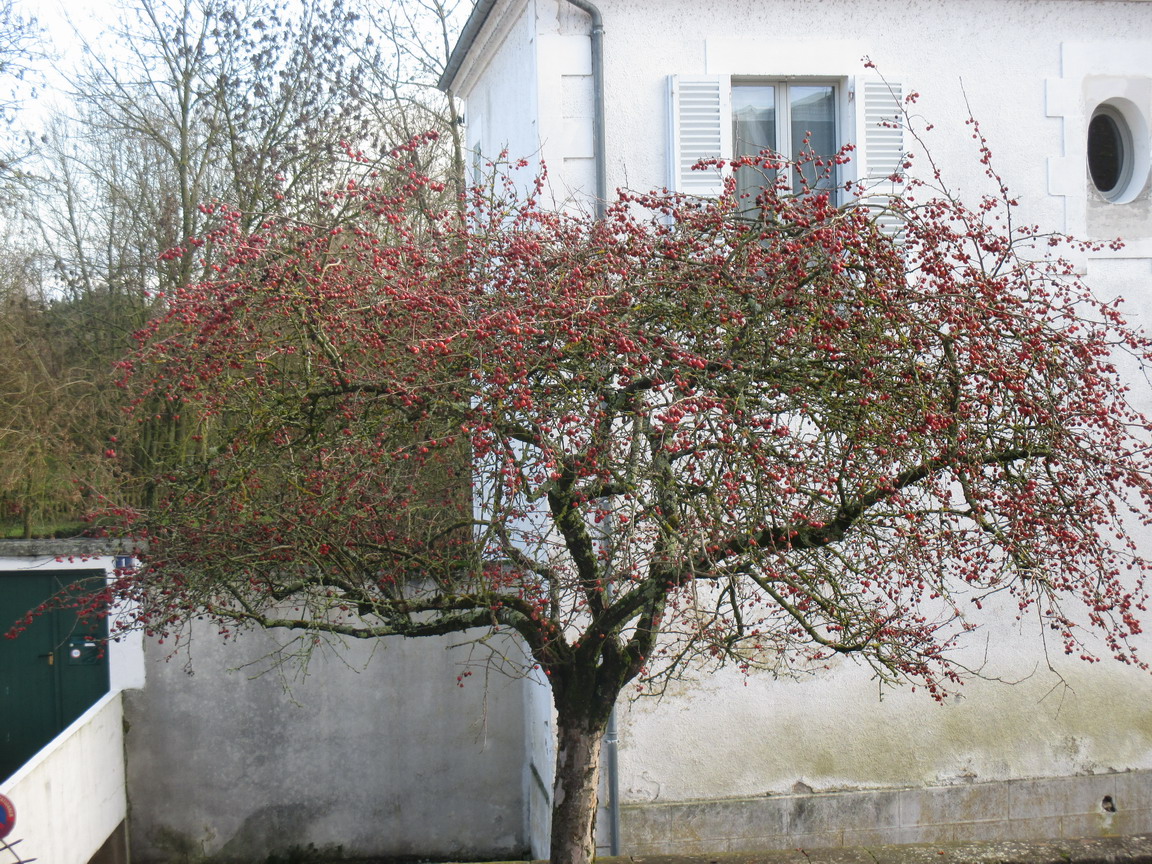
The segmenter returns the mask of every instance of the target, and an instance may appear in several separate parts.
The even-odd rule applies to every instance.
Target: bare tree
[[[395,140],[410,140],[432,129],[443,132],[445,147],[427,149],[423,167],[427,172],[430,161],[441,161],[440,169],[452,179],[458,194],[464,191],[464,161],[463,120],[453,99],[439,90],[436,85],[445,70],[460,27],[473,4],[468,0],[388,0],[382,3],[362,3],[362,12],[377,35],[371,62],[366,64],[376,83],[374,89],[390,97],[381,106],[380,119],[382,128],[390,130]]]
[[[377,157],[435,124],[447,129],[437,111],[422,108],[416,78],[394,81],[385,73],[392,56],[370,32],[371,24],[340,0],[251,0],[241,4],[199,0],[141,0],[125,8],[123,23],[109,37],[109,46],[87,44],[85,65],[74,75],[70,111],[49,123],[40,146],[27,209],[38,229],[52,301],[41,310],[54,316],[54,351],[68,357],[65,388],[54,393],[85,391],[90,418],[81,448],[87,455],[102,454],[121,430],[123,393],[116,387],[114,365],[131,347],[131,335],[148,321],[156,305],[204,276],[213,263],[201,240],[221,224],[224,214],[242,213],[241,225],[252,227],[273,213],[309,222],[339,223],[342,209],[360,205],[355,199],[322,192],[360,183],[376,169]],[[151,457],[148,449],[176,436],[173,418],[158,410],[150,433],[136,439],[134,462],[144,471]],[[414,18],[403,51],[417,50]],[[427,213],[440,209],[442,194],[423,201]],[[449,161],[430,153],[426,167]],[[74,414],[61,403],[59,418]]]

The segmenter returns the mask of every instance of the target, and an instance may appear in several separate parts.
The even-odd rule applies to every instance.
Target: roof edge
[[[450,93],[456,77],[475,41],[499,0],[478,0],[464,26],[450,55],[445,68],[437,83],[437,88],[446,93]]]

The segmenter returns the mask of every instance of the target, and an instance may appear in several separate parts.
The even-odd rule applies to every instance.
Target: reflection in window
[[[828,172],[829,161],[837,151],[835,113],[835,91],[833,85],[794,85],[789,87],[791,125],[791,141],[790,156],[795,161],[815,157],[804,166],[804,175],[808,188],[829,188],[835,186],[835,171]],[[798,177],[794,186],[798,192],[801,188],[801,183]],[[816,165],[815,161],[821,161],[823,165]]]
[[[836,111],[836,84],[776,82],[772,83],[735,83],[732,89],[734,157],[755,155],[766,149],[782,154],[795,161],[807,160],[802,177],[798,172],[792,179],[793,190],[799,194],[805,188],[835,188],[836,182],[835,169],[829,167],[831,158],[838,150]],[[776,178],[756,169],[742,168],[736,174],[737,192],[753,200],[765,186],[775,183]]]
[[[1093,184],[1108,200],[1113,200],[1123,194],[1130,178],[1132,158],[1131,135],[1123,116],[1109,105],[1103,105],[1098,108],[1092,117],[1088,128],[1087,161]]]
[[[733,87],[732,97],[734,154],[736,158],[756,155],[765,149],[777,151],[775,96],[775,85],[741,85]],[[738,194],[748,196],[750,204],[762,188],[775,182],[775,176],[766,176],[763,172],[751,167],[745,167],[737,170],[736,177]]]

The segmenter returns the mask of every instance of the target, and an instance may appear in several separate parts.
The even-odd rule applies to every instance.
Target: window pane
[[[732,88],[734,157],[757,155],[764,149],[776,150],[777,146],[775,85],[739,85]],[[748,194],[750,208],[761,188],[774,181],[774,177],[766,177],[763,173],[751,168],[738,169],[736,176],[738,194]]]
[[[830,85],[793,85],[789,87],[789,104],[791,115],[791,158],[798,160],[803,155],[814,155],[826,162],[837,153],[836,136],[835,87]],[[830,188],[836,185],[836,172],[827,165],[819,166],[810,163],[803,169],[809,188]],[[793,186],[797,192],[801,191],[802,185],[798,176]]]
[[[1124,140],[1116,115],[1106,111],[1098,111],[1091,119],[1088,129],[1087,159],[1091,177],[1096,188],[1106,196],[1114,195],[1120,185],[1127,156],[1125,151]]]

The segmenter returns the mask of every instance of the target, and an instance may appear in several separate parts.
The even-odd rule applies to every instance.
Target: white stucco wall
[[[668,75],[835,76],[849,97],[867,54],[885,77],[921,94],[914,112],[936,127],[926,140],[953,190],[968,198],[989,189],[967,119],[969,105],[993,151],[996,167],[1020,200],[1023,220],[1097,239],[1126,233],[1128,246],[1083,256],[1076,262],[1102,296],[1123,296],[1138,319],[1152,326],[1152,224],[1147,199],[1121,207],[1105,203],[1090,189],[1082,147],[1098,79],[1152,79],[1152,3],[1061,0],[729,0],[702,6],[694,0],[598,0],[605,24],[608,187],[653,188],[668,183]],[[807,789],[960,783],[1152,768],[1151,677],[1109,662],[1093,666],[1047,657],[1030,622],[1018,627],[1008,614],[979,631],[967,659],[993,680],[976,680],[943,706],[908,690],[881,692],[867,672],[845,661],[801,681],[775,681],[726,673],[672,687],[662,701],[641,700],[624,708],[621,727],[622,796],[625,803],[680,801]],[[526,83],[507,73],[514,56],[525,73],[532,66],[519,45],[504,44],[505,56],[476,61],[459,92],[468,99],[469,123],[483,124],[486,140],[523,143],[527,151],[544,153],[558,201],[593,185],[584,157],[590,130],[586,97],[587,20],[562,0],[534,0],[536,77]],[[521,117],[488,110],[486,93],[534,92]],[[1133,398],[1146,409],[1152,404],[1146,381]]]
[[[985,185],[966,119],[965,99],[995,150],[996,165],[1024,204],[1024,215],[1042,225],[1107,240],[1122,232],[1131,239],[1126,251],[1101,253],[1101,257],[1150,257],[1148,206],[1127,208],[1143,218],[1116,221],[1117,208],[1102,208],[1086,193],[1083,155],[1075,142],[1082,141],[1093,80],[1152,75],[1152,10],[1147,3],[1068,0],[915,0],[825,0],[821,2],[734,0],[710,5],[706,12],[690,0],[601,0],[605,26],[608,188],[648,189],[668,184],[667,80],[669,75],[812,76],[840,78],[844,83],[846,125],[854,110],[853,76],[863,73],[862,57],[869,56],[885,77],[921,94],[916,113],[938,127],[927,141],[957,192],[977,194]],[[498,6],[457,78],[456,93],[467,102],[468,145],[481,144],[487,154],[507,146],[511,155],[547,161],[554,200],[561,203],[592,186],[590,73],[586,17],[563,0],[517,0]],[[856,137],[845,128],[844,141]]]
[[[1126,57],[1143,58],[1143,75],[1152,73],[1147,51],[1152,10],[1146,3],[1061,0],[966,0],[946,3],[939,0],[825,0],[821,2],[733,0],[710,5],[706,15],[691,0],[665,0],[658,4],[636,0],[606,0],[599,4],[605,16],[609,189],[621,184],[643,189],[666,184],[666,77],[672,74],[730,74],[742,76],[852,76],[864,71],[860,59],[867,54],[884,76],[922,94],[915,112],[938,127],[929,141],[933,154],[962,193],[982,188],[982,177],[966,120],[965,97],[995,151],[996,165],[1022,199],[1029,216],[1042,224],[1065,228],[1064,200],[1049,192],[1049,157],[1080,157],[1081,153],[1066,153],[1061,119],[1049,115],[1049,81],[1076,74],[1076,62],[1100,64],[1106,56],[1114,66],[1094,74],[1141,71]],[[1065,48],[1069,43],[1106,46],[1101,50]]]
[[[522,174],[528,183],[538,174],[541,165],[538,94],[535,84],[538,58],[535,19],[535,0],[514,0],[492,17],[477,43],[477,63],[466,66],[461,75],[460,92],[468,94],[465,109],[465,144],[471,155],[471,181],[484,182],[487,173],[483,163],[497,159],[505,149],[512,159],[528,159],[529,165]]]
[[[16,809],[16,821],[8,842],[20,841],[16,848],[22,858],[55,864],[86,864],[127,816],[123,751],[123,714],[120,692],[106,695],[75,721],[52,742],[0,786],[0,792],[12,801]]]
[[[1068,150],[1062,118],[1048,116],[1048,89],[1071,88],[1069,112],[1083,111],[1082,86],[1066,57],[1100,57],[1100,49],[1068,51],[1067,43],[1090,39],[1124,58],[1144,52],[1143,75],[1152,75],[1152,5],[1135,3],[987,2],[734,2],[713,5],[706,16],[687,0],[652,3],[608,0],[601,4],[607,33],[609,187],[623,183],[642,188],[666,184],[665,81],[667,74],[818,75],[852,76],[860,71],[859,58],[868,54],[885,77],[921,94],[915,113],[937,126],[926,141],[960,195],[973,195],[987,188],[968,126],[965,97],[994,151],[995,165],[1021,200],[1024,218],[1056,230],[1086,231],[1087,182],[1082,152]],[[941,706],[910,690],[880,692],[867,671],[844,661],[805,680],[777,682],[725,673],[678,689],[658,703],[643,700],[626,708],[622,730],[622,796],[625,801],[683,800],[790,791],[797,782],[819,789],[1000,780],[1152,767],[1152,723],[1146,709],[1152,686],[1148,674],[1114,664],[1087,665],[1053,658],[1060,675],[1050,671],[1032,621],[1019,628],[995,620],[985,628],[969,659],[980,666],[987,645],[986,674],[1020,682],[971,681],[960,696]],[[1141,243],[1120,252],[1104,252],[1087,261],[1088,279],[1104,293],[1129,297],[1133,311],[1148,312],[1152,266]],[[1112,228],[1138,228],[1148,216],[1131,208]],[[1067,159],[1057,167],[1063,196],[1050,192],[1050,157]]]
[[[909,688],[881,690],[865,669],[846,662],[798,681],[777,681],[728,673],[705,676],[674,688],[660,701],[644,698],[625,707],[622,725],[622,799],[631,803],[787,793],[805,787],[821,790],[951,784],[1152,768],[1152,717],[1146,709],[1152,688],[1146,672],[1110,664],[1055,663],[1064,681],[1046,669],[1044,656],[1031,638],[1010,639],[990,626],[989,665],[984,672],[1003,674],[1003,681],[971,681],[942,705]]]
[[[133,861],[149,864],[189,855],[255,860],[311,845],[326,851],[339,846],[351,857],[439,857],[450,861],[518,857],[530,848],[525,768],[528,689],[540,686],[484,667],[490,650],[518,652],[515,642],[470,646],[467,635],[421,639],[353,640],[343,647],[318,646],[305,665],[298,657],[268,672],[270,653],[293,637],[280,631],[256,631],[225,642],[207,625],[194,628],[189,646],[172,654],[172,645],[147,641],[147,687],[125,693],[126,739]]]

